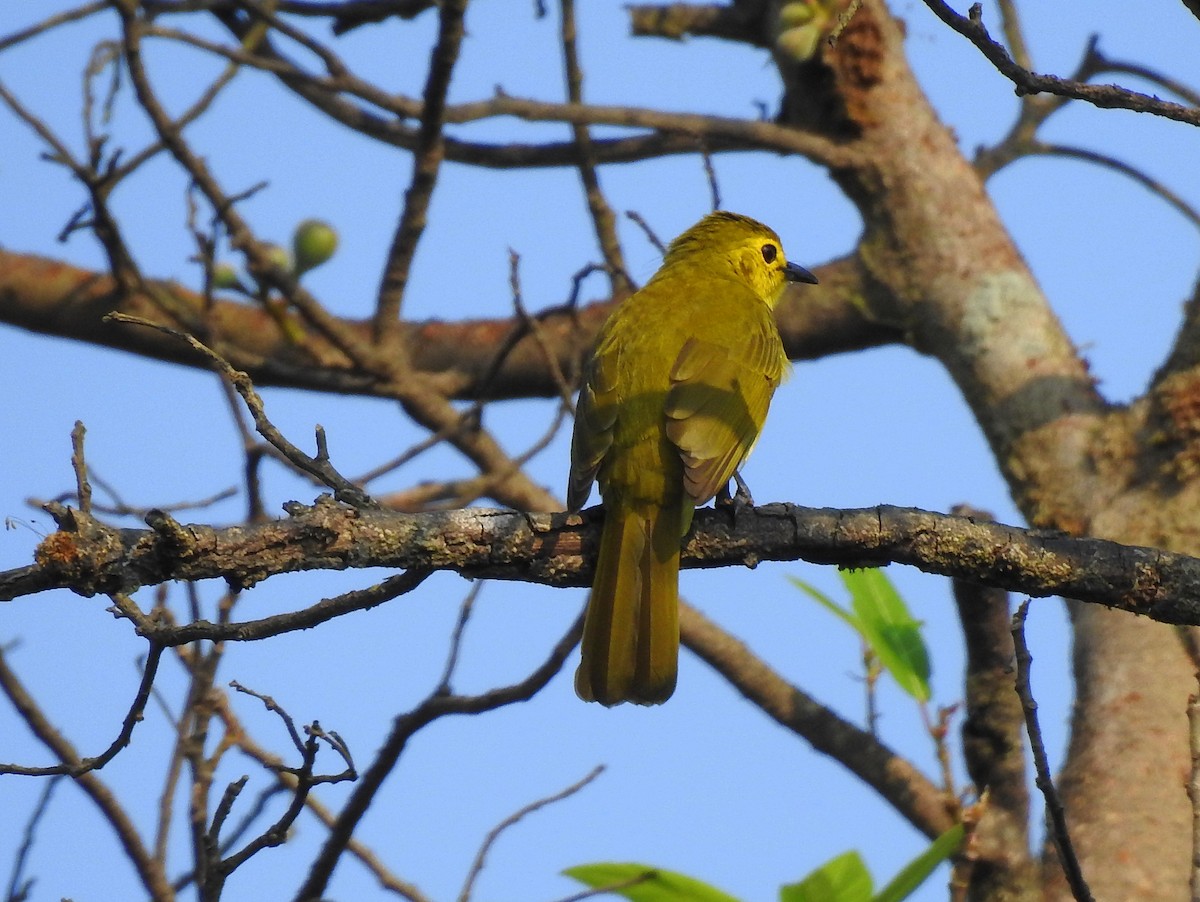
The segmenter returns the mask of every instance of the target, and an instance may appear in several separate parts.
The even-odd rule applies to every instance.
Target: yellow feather
[[[787,281],[816,281],[809,272],[787,263],[777,235],[763,224],[733,213],[717,212],[706,217],[671,243],[662,266],[648,284],[618,306],[602,329],[580,393],[573,437],[568,502],[573,511],[584,506],[593,480],[598,481],[605,508],[605,522],[585,624],[576,689],[581,698],[611,705],[629,701],[647,705],[666,701],[675,687],[678,655],[678,578],[681,538],[690,525],[694,506],[709,501],[731,478],[757,440],[772,396],[789,365],[771,312]]]

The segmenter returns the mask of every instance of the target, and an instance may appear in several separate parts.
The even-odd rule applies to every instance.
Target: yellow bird
[[[593,481],[598,481],[606,515],[586,617],[575,687],[580,698],[611,706],[622,702],[663,703],[675,689],[678,661],[678,576],[682,538],[690,528],[694,508],[707,502],[726,486],[751,450],[764,423],[771,398],[790,366],[772,313],[787,281],[817,283],[811,272],[786,260],[779,237],[768,227],[743,215],[721,211],[710,214],[670,243],[661,268],[644,287],[622,303],[606,321],[585,372],[572,439],[568,507],[577,512],[586,503]]]

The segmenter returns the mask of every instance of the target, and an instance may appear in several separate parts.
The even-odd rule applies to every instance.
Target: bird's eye
[[[778,251],[775,245],[770,243],[762,245],[761,251],[764,261],[769,264],[773,262],[776,259]]]

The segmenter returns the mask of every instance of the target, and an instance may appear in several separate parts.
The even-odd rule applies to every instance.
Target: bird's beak
[[[785,278],[787,281],[808,283],[809,284],[818,284],[818,280],[816,276],[804,267],[794,263],[788,262],[784,269]]]

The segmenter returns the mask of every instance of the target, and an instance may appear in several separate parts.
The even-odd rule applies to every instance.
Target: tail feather
[[[669,511],[658,508],[638,512],[618,503],[611,505],[606,513],[595,577],[587,611],[582,642],[582,660],[576,675],[576,693],[582,698],[609,706],[629,701],[641,704],[659,704],[671,696],[676,683],[679,636],[678,613],[678,580],[682,510]]]

